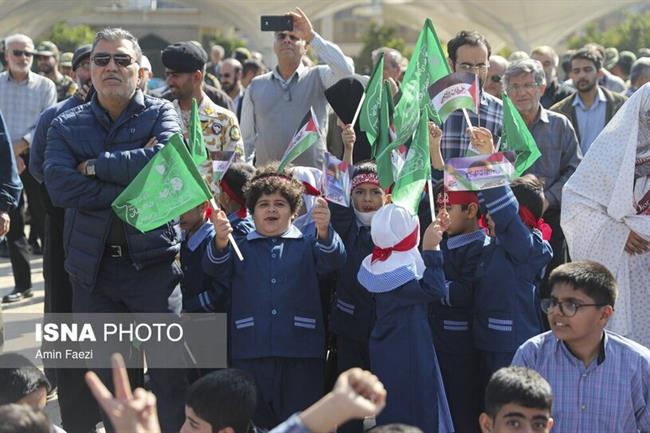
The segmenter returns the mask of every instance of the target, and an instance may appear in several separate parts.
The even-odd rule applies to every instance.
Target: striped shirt
[[[605,330],[600,353],[587,367],[569,351],[565,344],[556,338],[550,331],[531,338],[521,346],[515,355],[512,364],[524,366],[536,370],[550,383],[553,394],[553,418],[555,422],[554,431],[560,432],[619,433],[650,431],[650,350],[630,340]]]
[[[50,79],[29,71],[27,80],[18,82],[11,77],[8,71],[0,73],[0,110],[3,114],[13,141],[17,142],[21,137],[31,144],[32,135],[42,111],[58,102],[56,87]]]
[[[470,137],[465,130],[469,127],[466,122],[462,110],[456,110],[444,121],[441,145],[443,160],[446,161],[450,158],[461,157],[465,157],[470,143]],[[498,143],[502,134],[503,116],[503,106],[501,101],[485,92],[481,92],[480,104],[480,126],[488,129],[491,131],[495,145]],[[479,125],[478,118],[476,114],[468,110],[470,120],[473,126]]]

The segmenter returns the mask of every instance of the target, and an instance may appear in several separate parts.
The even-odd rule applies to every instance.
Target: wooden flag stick
[[[359,115],[364,101],[366,96],[366,95],[365,91],[362,95],[362,96],[359,103],[354,115],[351,125],[354,127]]]
[[[468,125],[469,128],[473,127],[472,126],[472,124],[468,114],[467,109],[463,108],[462,111],[464,115],[465,120]],[[475,139],[474,133],[472,132],[471,131],[472,138]]]
[[[240,261],[244,260],[243,256],[231,232],[228,236],[228,239],[236,254]],[[210,202],[214,212],[220,210],[220,208],[217,204],[214,198],[210,198]]]

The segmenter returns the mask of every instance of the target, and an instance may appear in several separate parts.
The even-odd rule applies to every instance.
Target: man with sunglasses
[[[605,329],[613,314],[618,291],[614,276],[598,262],[578,261],[560,266],[552,272],[549,279],[550,297],[541,301],[542,310],[547,316],[552,330],[529,339],[521,346],[515,355],[512,364],[528,367],[538,372],[550,383],[554,398],[552,416],[555,422],[555,432],[585,432],[596,433],[650,431],[650,349]]]
[[[182,273],[175,259],[180,247],[180,234],[173,221],[144,233],[121,221],[112,210],[111,204],[173,134],[181,132],[179,117],[170,102],[143,94],[137,86],[145,71],[140,66],[142,53],[137,40],[131,33],[119,28],[107,28],[97,33],[90,54],[90,74],[95,93],[90,102],[67,111],[55,118],[48,130],[44,164],[44,180],[54,205],[66,208],[64,237],[65,265],[73,290],[72,311],[83,313],[180,313],[181,305],[180,281]],[[177,432],[185,419],[182,397],[188,386],[184,370],[149,368],[150,384],[157,397],[163,432]],[[168,365],[180,365],[179,353],[161,353],[161,346],[146,341],[142,346],[150,364],[162,364],[161,357],[169,361]],[[100,374],[111,373],[100,369]]]
[[[252,160],[254,151],[256,164],[260,166],[274,160],[280,160],[304,116],[313,108],[317,118],[320,134],[319,141],[294,161],[294,165],[321,167],[326,148],[325,141],[328,121],[327,117],[327,101],[323,92],[339,80],[354,73],[353,61],[346,58],[338,46],[324,39],[315,32],[310,21],[303,11],[297,8],[295,12],[288,12],[293,21],[293,31],[275,32],[274,50],[278,64],[274,70],[253,80],[244,95],[241,118],[242,133],[246,151],[246,158]],[[316,57],[320,58],[326,64],[309,67],[303,66],[302,59],[310,45]]]
[[[57,96],[55,84],[50,80],[31,71],[35,51],[33,41],[27,35],[15,34],[5,38],[5,58],[7,62],[7,71],[0,73],[0,111],[4,116],[12,142],[17,168],[22,180],[32,216],[32,229],[42,234],[42,226],[44,211],[38,183],[25,169],[29,163],[29,151],[34,130],[41,112],[56,103]],[[33,296],[30,263],[30,247],[24,232],[24,218],[25,202],[22,196],[18,207],[10,212],[11,226],[7,238],[15,285],[14,290],[3,298],[3,303],[15,302]]]
[[[491,55],[489,59],[489,66],[486,80],[483,86],[483,90],[487,93],[499,99],[501,99],[504,88],[504,74],[509,64],[508,60],[501,56],[497,55]]]

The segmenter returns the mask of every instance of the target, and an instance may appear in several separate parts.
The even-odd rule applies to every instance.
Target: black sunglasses
[[[127,67],[133,63],[134,59],[130,55],[121,53],[112,55],[107,53],[99,53],[94,55],[91,59],[95,65],[102,67],[107,66],[110,62],[112,57],[113,61],[114,59],[115,64],[123,67]]]
[[[27,57],[31,57],[35,54],[33,52],[22,50],[18,50],[14,49],[16,50],[12,50],[13,55],[16,57],[26,56]]]
[[[288,37],[294,42],[299,40],[299,38],[295,36],[285,32],[280,32],[276,33],[276,38],[278,41],[282,41],[286,38]]]
[[[501,83],[503,79],[503,76],[499,75],[492,75],[491,77],[490,75],[490,80],[495,83]]]

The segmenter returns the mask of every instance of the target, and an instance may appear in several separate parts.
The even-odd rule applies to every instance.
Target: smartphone
[[[293,31],[293,21],[292,16],[288,15],[271,15],[267,16],[261,16],[261,31]]]

